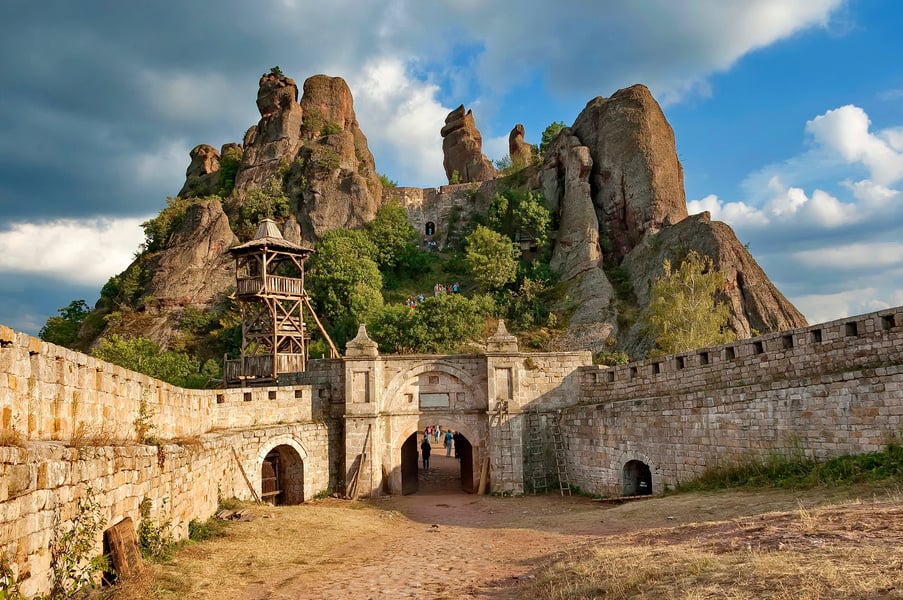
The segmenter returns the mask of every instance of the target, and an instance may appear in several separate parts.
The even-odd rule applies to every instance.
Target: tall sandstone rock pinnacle
[[[486,181],[497,177],[497,171],[482,152],[482,137],[475,124],[474,118],[471,110],[466,111],[463,104],[449,113],[440,132],[443,141],[444,167],[449,183],[466,183]]]
[[[519,168],[527,167],[533,160],[534,146],[528,143],[524,140],[525,130],[523,125],[518,122],[509,134],[509,156],[512,166]]]
[[[625,299],[612,303],[612,286],[600,268],[606,263],[626,277],[641,312],[647,306],[652,282],[663,274],[663,260],[680,260],[690,249],[712,258],[715,266],[725,274],[725,288],[721,295],[731,310],[730,325],[742,339],[761,332],[806,326],[805,317],[781,295],[730,228],[724,223],[712,222],[706,213],[688,218],[681,166],[677,157],[674,132],[646,86],[634,85],[605,98],[592,99],[570,128],[562,131],[551,144],[539,174],[539,185],[560,224],[550,266],[566,281],[573,280],[567,308],[575,311],[564,344],[598,351],[611,346],[604,336],[618,338],[617,346],[641,357],[654,343],[636,321],[632,325],[619,314]],[[595,327],[587,326],[595,318]]]
[[[261,117],[258,123],[247,130],[243,140],[244,153],[235,181],[234,192],[237,196],[241,196],[251,189],[263,186],[272,177],[277,176],[280,168],[284,161],[292,159],[297,152],[300,145],[300,134],[303,112],[298,102],[298,89],[294,79],[271,73],[266,73],[260,77],[256,104]]]
[[[575,136],[590,149],[594,161],[590,179],[593,201],[614,253],[620,258],[626,255],[646,232],[658,230],[666,219],[675,224],[687,216],[682,168],[677,157],[674,134],[661,109],[647,88],[641,84],[615,92],[609,99],[598,97],[590,101],[574,122],[572,129]]]
[[[382,200],[382,187],[366,137],[361,130],[354,111],[352,93],[343,78],[317,75],[305,80],[301,105],[304,116],[301,132],[301,146],[286,178],[286,185],[302,235],[306,240],[317,241],[326,230],[341,228],[359,228],[374,218]]]

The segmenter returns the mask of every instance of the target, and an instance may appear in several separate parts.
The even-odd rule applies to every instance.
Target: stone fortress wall
[[[580,396],[575,406],[565,410],[563,421],[570,445],[568,454],[573,480],[583,489],[610,494],[621,493],[626,462],[637,460],[651,467],[654,493],[699,476],[706,468],[779,453],[801,452],[818,457],[880,450],[903,431],[903,306],[873,313],[749,339],[654,360],[648,360],[614,368],[581,367]]]
[[[138,503],[150,498],[156,522],[171,521],[175,537],[185,537],[189,520],[209,518],[221,497],[250,498],[261,491],[260,465],[270,451],[280,448],[302,465],[300,501],[328,488],[342,489],[356,471],[366,471],[364,494],[397,489],[401,442],[427,424],[441,423],[465,430],[473,447],[473,477],[478,477],[481,459],[491,458],[491,491],[528,492],[528,413],[538,412],[546,429],[541,437],[548,443],[550,422],[559,422],[567,443],[567,461],[571,482],[589,492],[614,495],[624,492],[628,465],[639,461],[650,468],[653,494],[700,474],[705,468],[762,453],[800,451],[818,456],[878,450],[903,429],[903,307],[614,368],[593,366],[588,353],[521,353],[512,335],[489,343],[485,354],[440,356],[380,356],[375,352],[351,352],[343,359],[314,361],[293,385],[221,390],[184,390],[0,326],[0,454],[0,554],[9,560],[27,595],[47,590],[52,536],[74,513],[90,486],[110,526],[127,517],[138,522]],[[140,420],[152,423],[153,445],[136,444]],[[500,401],[505,404],[507,433],[501,436],[496,418]],[[448,407],[424,405],[438,395],[448,392]]]
[[[216,510],[220,499],[235,497],[248,500],[253,497],[242,471],[247,474],[257,494],[261,492],[260,464],[272,449],[289,447],[303,463],[302,494],[307,497],[332,487],[343,447],[335,415],[341,412],[342,395],[331,387],[341,379],[334,361],[313,361],[302,385],[218,390],[186,390],[0,326],[0,429],[5,439],[0,442],[0,556],[8,561],[26,596],[49,590],[51,539],[78,510],[78,501],[90,492],[109,527],[128,517],[139,522],[139,504],[147,498],[152,503],[151,517],[157,523],[170,522],[174,538],[186,538],[189,521],[209,518]],[[138,444],[138,430],[151,440]]]

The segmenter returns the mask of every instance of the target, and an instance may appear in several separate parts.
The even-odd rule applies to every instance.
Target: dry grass
[[[895,501],[877,504],[863,503],[827,508],[798,510],[730,521],[691,525],[624,535],[606,541],[604,545],[587,545],[571,550],[549,567],[531,590],[536,599],[586,599],[669,598],[698,599],[719,598],[746,599],[903,598],[903,508]]]
[[[0,447],[20,447],[24,445],[24,435],[14,427],[9,427],[0,429]]]
[[[126,443],[124,439],[119,435],[119,430],[102,420],[99,424],[89,425],[82,421],[79,422],[70,438],[70,446],[77,449],[88,447],[101,447],[122,445]]]
[[[242,598],[258,600],[271,598],[414,597],[469,599],[530,598],[534,600],[607,598],[754,599],[903,598],[903,496],[898,487],[890,490],[875,486],[809,489],[802,498],[787,490],[734,491],[684,494],[613,506],[583,498],[529,497],[424,496],[357,502],[326,499],[289,507],[251,507],[259,519],[232,524],[223,538],[183,546],[167,564],[150,564],[146,572],[103,596],[109,600],[132,600]],[[426,535],[427,554],[416,544]],[[440,520],[441,529],[430,530]]]
[[[197,600],[243,596],[223,596],[225,592],[291,578],[293,571],[303,570],[307,573],[343,569],[342,557],[349,554],[341,549],[355,545],[354,560],[362,559],[357,540],[379,537],[386,522],[392,519],[391,513],[365,507],[361,504],[331,499],[310,501],[304,505],[283,507],[248,505],[258,518],[254,521],[234,523],[224,535],[212,541],[188,544],[176,551],[172,561],[148,565],[142,575],[121,584],[103,596],[107,600],[153,600],[190,598]]]

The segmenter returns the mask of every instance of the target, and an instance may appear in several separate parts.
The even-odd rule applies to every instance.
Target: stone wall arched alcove
[[[306,486],[304,481],[306,472],[305,463],[308,457],[308,453],[301,443],[288,434],[267,439],[265,443],[260,446],[254,462],[255,467],[253,476],[249,475],[258,495],[265,494],[263,482],[263,470],[265,461],[270,462],[267,457],[273,457],[277,458],[278,468],[275,474],[278,478],[281,493],[275,503],[282,504],[298,504],[304,502]]]

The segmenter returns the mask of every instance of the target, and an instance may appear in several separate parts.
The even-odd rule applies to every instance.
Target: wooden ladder
[[[498,469],[500,480],[497,484],[502,492],[514,492],[514,474],[511,441],[511,433],[510,416],[508,412],[508,400],[498,400],[495,416],[495,427],[497,434],[497,445],[499,462]]]
[[[532,488],[532,492],[536,494],[547,491],[548,485],[548,481],[544,456],[544,452],[541,423],[542,421],[542,416],[537,410],[532,410],[527,413],[528,457],[530,464],[530,468]]]
[[[562,496],[566,495],[571,496],[571,489],[567,466],[567,447],[562,433],[560,424],[561,416],[561,411],[559,410],[552,421],[551,425],[556,465],[560,491]]]

